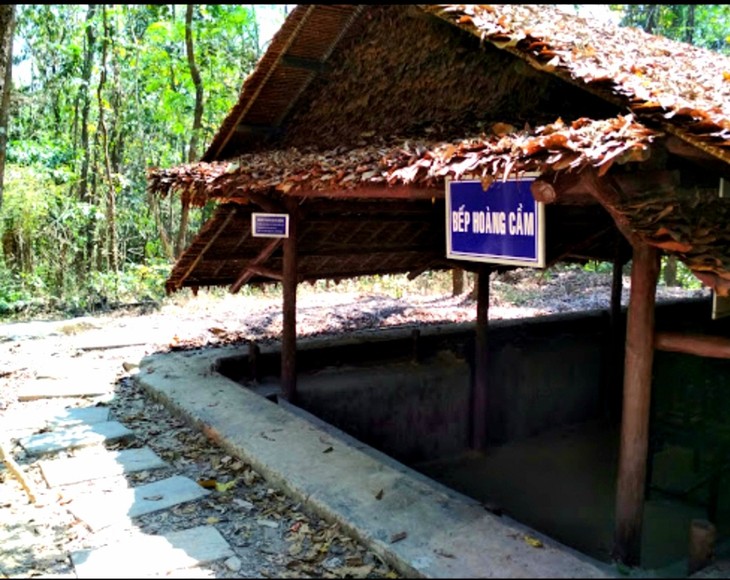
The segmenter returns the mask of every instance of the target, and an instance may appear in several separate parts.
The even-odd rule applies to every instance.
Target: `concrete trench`
[[[557,577],[620,576],[610,559],[619,426],[606,415],[606,313],[596,312],[490,323],[490,446],[480,454],[469,449],[469,392],[473,325],[423,327],[415,338],[410,329],[360,332],[338,340],[300,339],[298,347],[298,399],[296,407],[279,398],[277,346],[262,347],[253,369],[245,347],[151,356],[136,379],[223,445],[252,463],[262,474],[331,519],[339,522],[405,574],[428,577],[550,576]],[[655,485],[646,502],[642,568],[650,574],[685,577],[688,522],[706,514],[701,493],[679,500],[676,491],[697,481],[686,447],[668,444],[656,449],[652,474]],[[696,324],[705,305],[694,301],[658,308],[656,326],[679,327]],[[687,375],[678,371],[683,360],[661,355],[656,378],[666,393],[686,390]],[[722,492],[718,530],[724,539],[730,506]],[[540,550],[526,538],[539,538]]]

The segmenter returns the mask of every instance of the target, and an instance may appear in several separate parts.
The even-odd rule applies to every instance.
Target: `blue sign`
[[[530,188],[535,176],[505,180],[494,180],[485,191],[480,181],[455,181],[447,183],[446,208],[447,258],[522,266],[545,267],[544,242],[544,205],[534,200]]]
[[[252,237],[265,237],[288,238],[289,234],[289,214],[256,213],[252,213]]]

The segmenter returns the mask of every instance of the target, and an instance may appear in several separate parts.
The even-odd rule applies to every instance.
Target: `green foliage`
[[[162,239],[175,240],[180,214],[180,200],[152,200],[147,193],[146,171],[149,166],[171,166],[187,161],[196,92],[186,56],[185,5],[57,5],[19,5],[14,47],[14,83],[11,98],[4,207],[0,210],[0,239],[4,245],[0,262],[0,311],[16,311],[35,301],[56,308],[82,309],[99,303],[161,298],[172,258]],[[204,116],[197,154],[202,154],[236,99],[242,83],[259,57],[257,30],[250,5],[195,5],[192,24],[195,58],[204,85]],[[195,209],[190,213],[189,240],[211,211]],[[109,244],[112,226],[120,265],[119,273],[111,272],[112,250]],[[102,111],[106,138],[101,131]],[[102,71],[102,50],[107,51]]]
[[[656,4],[648,5],[633,4],[629,5],[609,5],[622,14],[622,25],[641,27],[651,33],[686,42],[716,51],[730,54],[730,4],[688,4],[678,5]]]
[[[613,263],[604,261],[596,261],[590,261],[584,266],[584,270],[588,272],[593,272],[597,273],[610,274],[613,269]]]

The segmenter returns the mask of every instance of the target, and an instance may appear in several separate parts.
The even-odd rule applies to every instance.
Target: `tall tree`
[[[194,115],[188,151],[187,162],[192,163],[198,160],[198,141],[202,126],[203,106],[203,89],[202,80],[195,60],[195,56],[192,24],[194,5],[188,3],[186,12],[185,25],[185,40],[187,60],[190,74],[195,88],[195,96]],[[175,248],[175,256],[179,257],[184,248],[188,225],[190,208],[187,200],[182,200],[180,223]]]
[[[3,198],[7,142],[9,99],[12,80],[12,50],[15,25],[15,5],[0,5],[0,208],[2,208]]]

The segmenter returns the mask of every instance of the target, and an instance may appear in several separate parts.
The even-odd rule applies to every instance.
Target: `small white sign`
[[[252,213],[252,237],[289,238],[289,214],[257,213]]]

